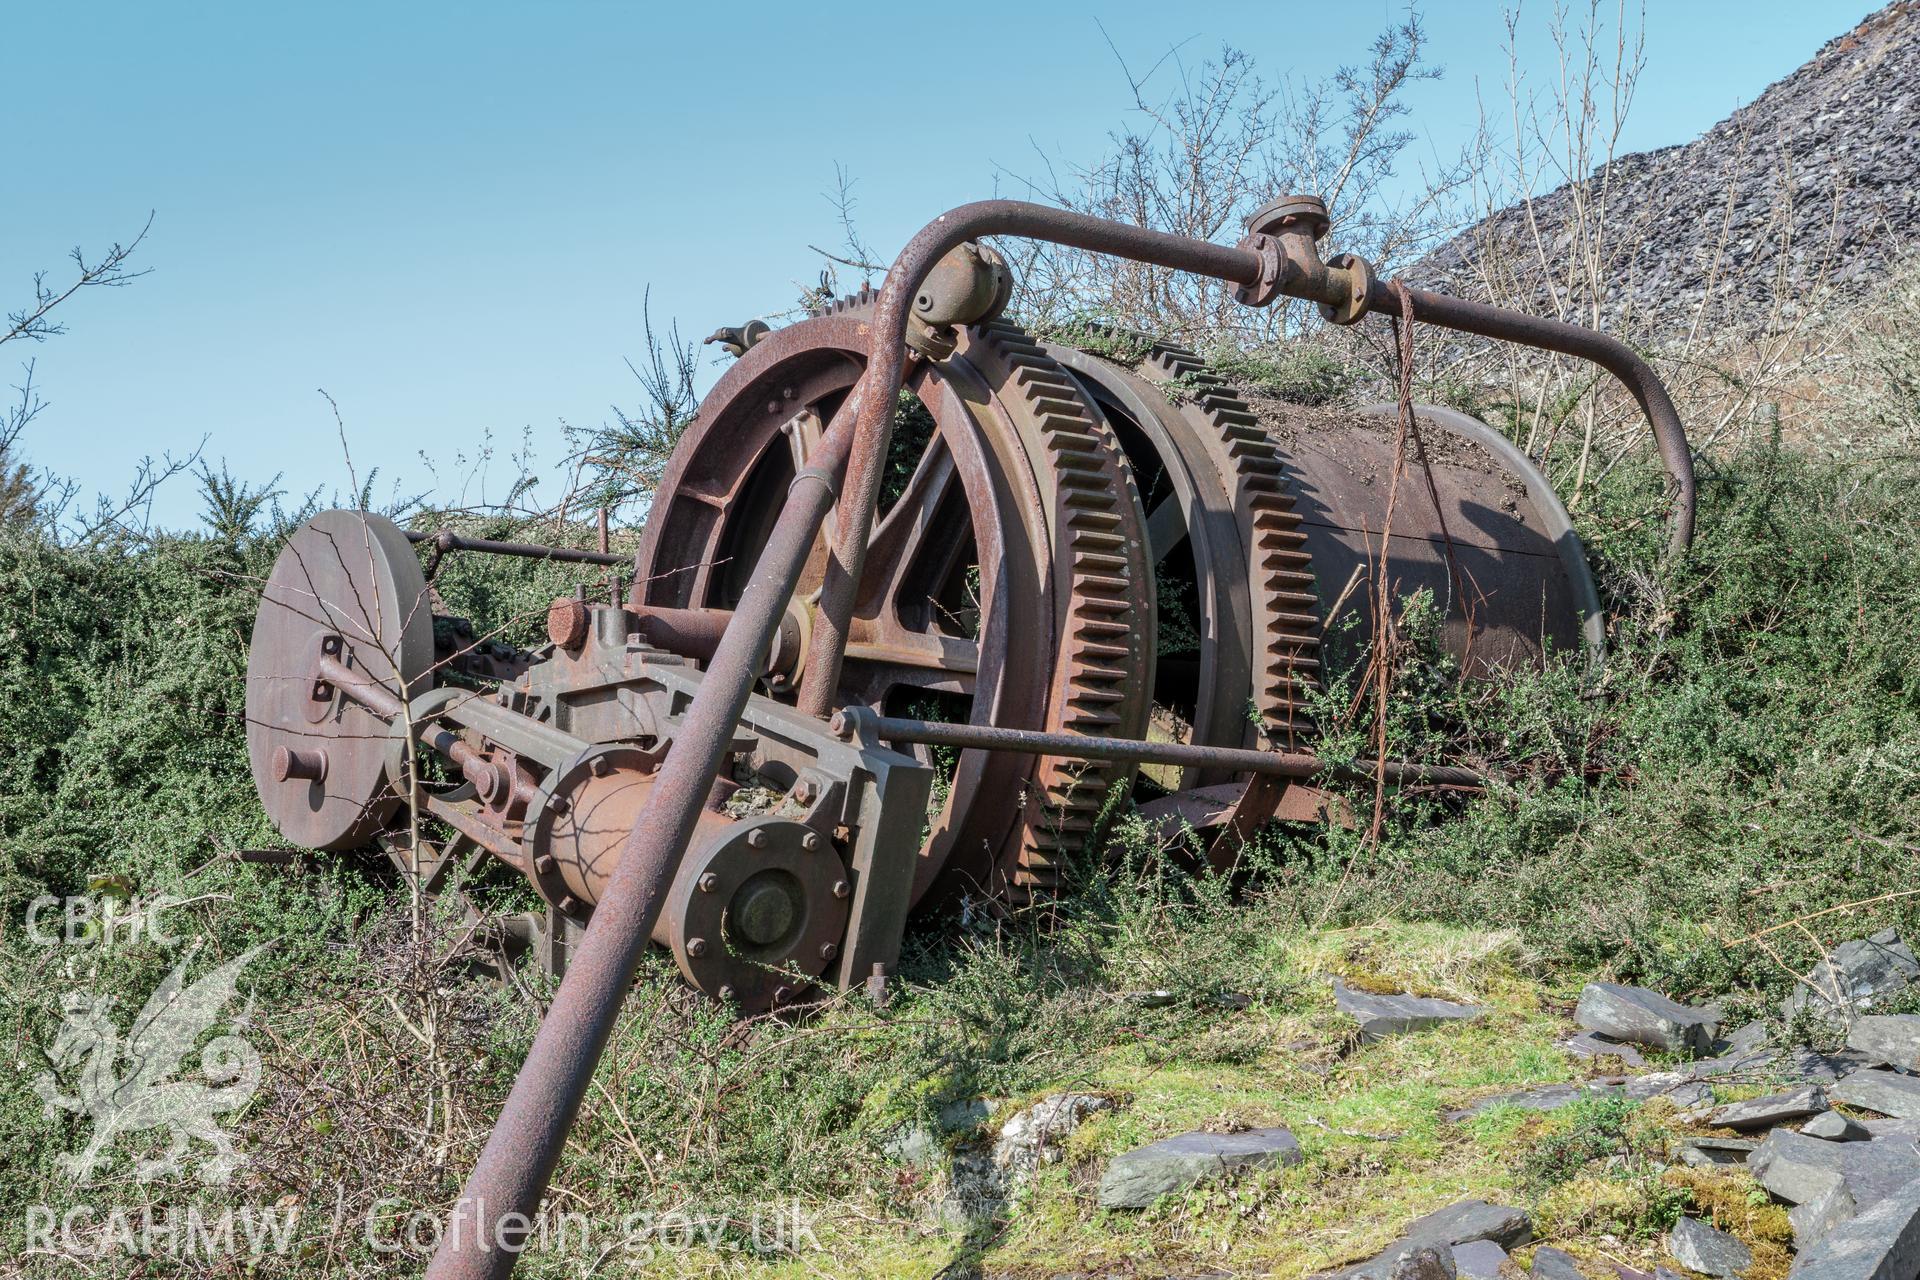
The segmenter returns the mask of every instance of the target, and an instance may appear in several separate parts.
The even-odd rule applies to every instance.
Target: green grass
[[[1682,1201],[1720,1193],[1591,1158],[1569,1137],[1551,1178],[1529,1174],[1529,1153],[1577,1119],[1495,1111],[1461,1127],[1440,1123],[1441,1110],[1500,1090],[1566,1079],[1575,1069],[1553,1048],[1581,982],[1595,974],[1654,985],[1682,999],[1724,997],[1735,1019],[1771,1009],[1789,984],[1785,966],[1741,938],[1759,927],[1909,889],[1920,828],[1920,531],[1911,458],[1835,463],[1774,448],[1705,467],[1700,547],[1686,566],[1660,570],[1652,473],[1622,468],[1581,514],[1612,617],[1608,670],[1596,686],[1576,659],[1494,686],[1464,686],[1418,645],[1399,666],[1390,729],[1394,754],[1474,763],[1507,779],[1487,794],[1395,797],[1378,846],[1340,829],[1272,833],[1233,881],[1185,874],[1122,815],[1113,860],[1077,868],[1074,894],[1048,920],[922,921],[910,936],[896,1002],[883,1013],[852,997],[802,1023],[734,1024],[651,964],[624,1015],[556,1180],[556,1202],[608,1223],[641,1208],[741,1218],[770,1201],[818,1209],[827,1260],[688,1254],[661,1264],[686,1273],[926,1275],[958,1258],[1032,1275],[1128,1262],[1197,1270],[1229,1256],[1291,1276],[1367,1254],[1411,1216],[1470,1195],[1521,1197],[1576,1252],[1609,1230],[1648,1257],[1650,1234]],[[100,872],[123,876],[130,892],[195,898],[181,918],[218,956],[279,938],[253,972],[268,1084],[233,1124],[255,1159],[228,1199],[363,1211],[379,1199],[443,1206],[482,1142],[536,1023],[541,986],[509,992],[466,976],[456,920],[409,921],[405,893],[372,857],[342,856],[295,874],[238,861],[235,851],[280,843],[257,809],[240,744],[246,627],[284,522],[208,535],[58,549],[15,530],[0,546],[0,906],[17,922],[35,894],[79,892]],[[107,991],[123,1020],[178,957],[150,944],[76,952],[31,947],[16,928],[0,936],[0,980],[15,1071],[0,1096],[0,1239],[18,1248],[23,1206],[73,1196],[50,1162],[83,1132],[69,1115],[48,1120],[28,1088],[69,988]],[[888,1160],[887,1138],[958,1099],[993,1099],[997,1115],[1063,1087],[1108,1092],[1125,1104],[1090,1123],[1002,1225],[970,1232],[937,1220],[941,1176]],[[1099,1212],[1093,1191],[1107,1154],[1198,1125],[1289,1124],[1309,1157],[1299,1169],[1211,1188],[1136,1216]],[[584,572],[455,556],[438,581],[451,608],[514,641],[536,636],[546,602]],[[1336,974],[1354,985],[1485,1002],[1485,1023],[1356,1047],[1328,992]],[[317,1237],[298,1262],[263,1260],[256,1274],[412,1274],[419,1262]],[[1823,943],[1915,921],[1915,898],[1892,898],[1815,919]],[[1371,710],[1334,679],[1329,752],[1359,752]],[[1815,947],[1792,929],[1777,936],[1780,961],[1805,966]],[[579,1274],[581,1261],[542,1257],[527,1275]],[[496,536],[556,536],[503,523],[472,530]],[[73,1274],[29,1255],[14,1274]]]

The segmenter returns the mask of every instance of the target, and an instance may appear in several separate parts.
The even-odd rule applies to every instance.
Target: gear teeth
[[[1256,709],[1263,732],[1278,749],[1302,750],[1316,734],[1306,710],[1307,699],[1320,689],[1320,621],[1310,560],[1283,455],[1244,400],[1193,351],[1156,341],[1144,361],[1145,368],[1162,381],[1179,379],[1189,388],[1187,409],[1204,419],[1218,435],[1231,466],[1236,509],[1250,541],[1251,593],[1254,609]]]
[[[1109,425],[1089,408],[1076,381],[1034,339],[1009,323],[998,321],[973,329],[969,356],[1006,370],[1006,384],[1018,389],[1034,412],[1057,486],[1056,510],[1062,519],[1055,543],[1069,550],[1060,566],[1068,609],[1057,655],[1055,715],[1063,730],[1093,735],[1142,736],[1147,716],[1151,625],[1142,626],[1140,603],[1151,580],[1133,477]],[[1094,834],[1110,788],[1125,781],[1130,771],[1117,762],[1084,762],[1045,757],[1034,770],[1036,813],[1030,817],[1008,871],[1009,892],[1016,902],[1045,896],[1059,889],[1068,859]]]
[[[879,298],[879,290],[868,284],[863,284],[859,290],[852,294],[837,298],[821,306],[813,308],[809,311],[809,316],[815,318],[831,315],[843,314],[876,306]]]

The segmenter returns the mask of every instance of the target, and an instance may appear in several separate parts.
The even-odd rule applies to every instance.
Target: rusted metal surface
[[[897,495],[875,527],[834,706],[854,700],[876,707],[941,699],[978,723],[1139,733],[1145,724],[1146,692],[1134,675],[1152,646],[1151,572],[1144,553],[1144,515],[1126,479],[1126,465],[1104,421],[1031,340],[1011,326],[993,323],[955,338],[956,353],[941,362],[914,361],[906,386],[924,408],[933,430],[896,479]],[[864,370],[873,300],[857,296],[769,337],[729,371],[706,401],[662,480],[657,514],[641,537],[630,604],[650,638],[679,654],[705,659],[710,630],[737,589],[736,569],[757,557],[770,493],[820,449],[820,423]],[[963,752],[923,848],[914,893],[1045,889],[1063,856],[1057,837],[1084,829],[1115,772],[1067,777],[1057,767],[1012,757]],[[785,698],[796,694],[784,660],[804,649],[805,599],[820,588],[828,556],[823,544],[808,561],[773,657],[771,689]]]
[[[625,563],[626,557],[605,551],[591,551],[534,544],[467,537],[447,530],[434,532],[409,531],[405,535],[410,542],[428,545],[431,549],[428,574],[444,554],[454,551],[470,551],[524,558],[551,560],[560,562],[617,565]]]
[[[1543,476],[1497,433],[1447,410],[1419,409],[1403,427],[1422,480],[1386,521],[1401,442],[1369,413],[1310,413],[1235,391],[1191,352],[1149,341],[1130,364],[1041,344],[997,318],[1011,289],[1004,262],[979,236],[1024,235],[1228,280],[1250,306],[1303,297],[1338,324],[1383,311],[1591,359],[1622,380],[1648,417],[1675,489],[1672,548],[1685,549],[1694,519],[1691,458],[1671,403],[1643,360],[1603,335],[1380,282],[1360,258],[1319,255],[1325,207],[1291,196],[1262,211],[1232,249],[1010,200],[961,206],[921,230],[883,284],[777,332],[757,323],[715,335],[738,356],[674,454],[643,534],[626,600],[556,599],[541,650],[481,645],[452,618],[437,648],[428,579],[443,554],[457,549],[613,567],[624,558],[599,552],[402,531],[365,513],[329,512],[296,531],[264,591],[248,673],[249,757],[265,806],[292,842],[339,850],[380,838],[424,885],[494,859],[529,879],[548,905],[519,942],[564,978],[428,1273],[436,1277],[505,1276],[517,1256],[511,1225],[535,1212],[646,945],[666,945],[693,986],[753,1011],[797,1003],[828,982],[884,1001],[910,906],[943,885],[1009,900],[1056,889],[1065,859],[1093,839],[1102,804],[1146,763],[1176,792],[1142,809],[1170,826],[1224,827],[1208,856],[1225,868],[1264,821],[1351,821],[1319,779],[1447,788],[1484,786],[1472,770],[1389,761],[1337,765],[1311,753],[1322,670],[1345,621],[1425,586],[1440,605],[1443,643],[1470,674],[1540,661],[1548,648],[1599,644],[1599,609],[1577,540]],[[738,771],[786,793],[780,813],[737,818],[722,811]],[[459,833],[436,852],[392,824],[407,802]],[[904,387],[932,425],[913,450],[889,449]],[[936,758],[952,765],[938,813],[926,811]],[[422,751],[442,757],[453,775],[418,768]]]
[[[881,741],[978,748],[1091,760],[1120,760],[1215,767],[1267,776],[1307,779],[1321,777],[1371,782],[1377,775],[1370,763],[1339,764],[1308,754],[1031,731],[976,725],[965,725],[891,717],[873,717],[863,708],[849,708],[835,716],[835,731],[851,731],[851,726],[863,723]],[[1473,770],[1388,760],[1383,775],[1393,785],[1424,784],[1476,788],[1486,786],[1487,779]]]
[[[1376,282],[1367,302],[1372,313],[1391,315],[1399,313],[1398,293],[1403,289],[1410,295],[1416,320],[1459,331],[1577,357],[1597,365],[1613,375],[1633,397],[1650,424],[1663,465],[1674,488],[1669,518],[1669,551],[1680,556],[1690,547],[1695,525],[1697,497],[1692,456],[1681,421],[1663,384],[1644,359],[1619,340],[1583,327],[1417,289],[1396,282]]]

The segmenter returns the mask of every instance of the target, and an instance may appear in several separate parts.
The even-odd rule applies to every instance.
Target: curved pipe
[[[1620,340],[1584,327],[1417,289],[1394,282],[1376,282],[1366,302],[1370,313],[1398,316],[1402,290],[1411,298],[1414,319],[1460,331],[1578,357],[1600,366],[1621,382],[1635,399],[1649,423],[1668,476],[1675,487],[1671,517],[1669,553],[1677,558],[1690,548],[1695,526],[1696,488],[1692,456],[1681,421],[1667,391],[1647,362]]]
[[[883,470],[893,413],[904,370],[907,305],[938,258],[964,241],[985,235],[1021,235],[1251,285],[1260,281],[1264,260],[1257,254],[1022,202],[989,201],[961,206],[930,223],[908,243],[889,274],[875,313],[869,370],[828,426],[817,463],[796,475],[770,536],[658,775],[647,808],[625,841],[619,862],[456,1206],[428,1271],[429,1280],[496,1280],[510,1273],[611,1031],[747,698],[837,489],[845,519],[825,585],[817,643],[810,658],[807,710],[829,713]],[[1469,325],[1522,318],[1490,308],[1451,313],[1452,300],[1428,294],[1427,320]],[[1564,327],[1601,345],[1591,349],[1620,360],[1598,335]],[[1641,397],[1644,406],[1672,407],[1663,393]],[[1557,329],[1539,329],[1549,348],[1562,338]],[[847,469],[845,486],[835,484],[842,459]],[[1675,418],[1672,437],[1685,444]]]
[[[892,413],[903,378],[909,305],[936,262],[960,243],[983,236],[1013,234],[1209,276],[1249,288],[1260,284],[1266,263],[1259,251],[1217,245],[1027,202],[994,199],[959,206],[930,222],[906,244],[887,275],[874,314],[869,363],[861,384],[864,402],[856,423],[839,510],[842,518],[823,586],[800,707],[822,718],[831,711],[890,438]],[[1695,490],[1691,454],[1671,399],[1649,366],[1621,342],[1581,327],[1408,288],[1416,320],[1576,356],[1601,365],[1628,387],[1650,422],[1665,466],[1676,489],[1670,552],[1679,555],[1690,546],[1694,521]],[[1400,285],[1376,283],[1367,295],[1368,311],[1398,315]],[[1322,281],[1344,291],[1347,279],[1322,271]]]

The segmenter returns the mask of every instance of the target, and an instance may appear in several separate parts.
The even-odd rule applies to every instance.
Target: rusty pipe
[[[617,865],[458,1203],[427,1272],[428,1280],[495,1280],[510,1273],[548,1183],[615,1022],[766,654],[837,490],[830,468],[806,467],[792,480],[785,503],[657,777],[642,819],[624,842]],[[859,398],[850,396],[829,425],[822,459],[841,457],[858,411]]]
[[[1222,246],[1025,202],[993,199],[960,206],[931,221],[908,242],[889,271],[874,312],[869,363],[860,385],[865,405],[857,420],[847,472],[839,533],[827,567],[801,701],[803,711],[824,717],[832,707],[891,432],[891,415],[902,381],[910,302],[935,264],[958,244],[982,236],[1014,234],[1219,278],[1255,292],[1264,282],[1287,294],[1320,300],[1328,272],[1275,281],[1268,257],[1255,249]],[[1648,418],[1676,493],[1671,546],[1678,553],[1691,544],[1694,490],[1691,456],[1676,412],[1653,371],[1623,344],[1581,327],[1413,290],[1416,318],[1445,327],[1513,340],[1586,359],[1601,365],[1627,385]],[[1391,314],[1398,297],[1377,284],[1366,298],[1368,310]]]
[[[1118,760],[1189,767],[1206,767],[1288,778],[1328,777],[1372,783],[1377,773],[1366,763],[1342,764],[1309,754],[1068,734],[878,716],[865,707],[849,707],[834,716],[833,731],[845,735],[864,731],[885,742],[993,750],[1091,760]],[[1469,769],[1389,760],[1383,772],[1387,782],[1397,785],[1421,782],[1460,787],[1486,787],[1490,780]]]
[[[511,781],[497,765],[451,730],[430,720],[409,726],[416,738],[460,769],[464,778],[473,784],[483,803],[490,803]],[[363,671],[348,666],[335,657],[324,654],[316,662],[317,675],[351,701],[356,702],[378,718],[390,724],[404,715],[406,703]]]
[[[1617,338],[1576,325],[1422,290],[1391,281],[1375,283],[1367,299],[1368,312],[1392,316],[1400,314],[1399,294],[1403,290],[1411,298],[1414,319],[1464,332],[1573,356],[1600,366],[1620,381],[1634,398],[1651,427],[1664,467],[1675,489],[1670,520],[1669,554],[1677,558],[1689,549],[1693,537],[1696,512],[1696,484],[1690,447],[1674,404],[1660,380],[1644,359]]]
[[[534,544],[465,537],[446,529],[431,533],[408,531],[404,534],[410,542],[430,544],[436,559],[448,552],[460,550],[528,558],[612,566],[627,563],[628,557],[601,551],[588,551]]]

